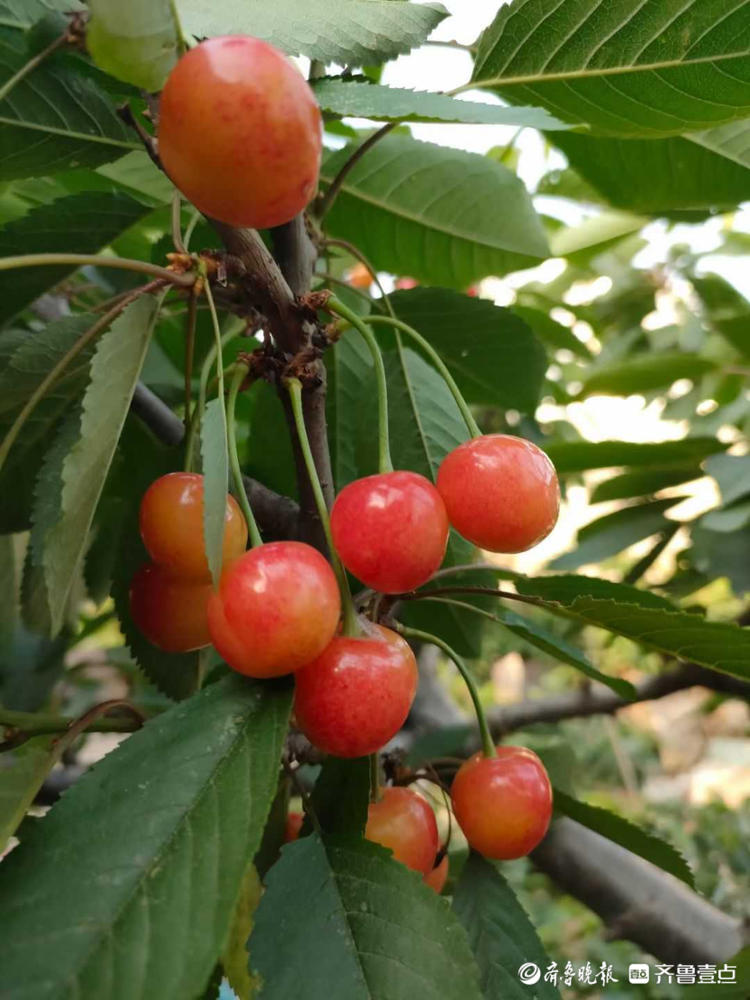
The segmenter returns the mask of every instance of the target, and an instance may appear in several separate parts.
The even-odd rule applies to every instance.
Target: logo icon
[[[631,984],[645,984],[649,982],[650,978],[650,968],[648,964],[633,963],[629,965],[628,974],[628,979]]]
[[[526,985],[533,985],[540,981],[541,975],[541,970],[535,963],[527,962],[522,965],[518,971],[519,980]]]

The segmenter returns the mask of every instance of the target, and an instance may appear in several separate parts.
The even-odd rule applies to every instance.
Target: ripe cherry
[[[370,804],[365,832],[365,838],[392,850],[394,859],[425,875],[431,871],[438,847],[438,832],[434,811],[421,796],[405,787],[387,787],[377,802]]]
[[[304,209],[316,191],[322,146],[320,112],[312,91],[295,65],[273,46],[250,36],[237,35],[209,38],[185,53],[170,73],[161,95],[158,131],[159,154],[167,174],[187,198],[206,215],[231,225],[262,228],[284,224]]]
[[[338,585],[331,566],[319,552],[307,544],[298,542],[275,542],[253,548],[240,557],[223,573],[218,591],[212,594],[208,603],[208,621],[213,644],[230,667],[251,677],[264,678],[290,673],[311,662],[329,645],[337,627],[341,609]]]
[[[372,275],[369,269],[359,261],[351,268],[346,273],[345,277],[348,284],[353,287],[364,290],[369,289],[372,283]]]
[[[173,576],[161,566],[154,564],[146,564],[139,569],[132,579],[130,591],[130,610],[133,621],[150,642],[168,652],[185,652],[209,645],[211,641],[207,619],[207,603],[212,590],[211,584]]]
[[[445,457],[438,472],[437,487],[444,501],[451,524],[460,534],[481,548],[494,552],[517,553],[534,546],[549,534],[557,520],[560,497],[557,475],[549,457],[534,444],[521,438],[499,434],[494,434],[472,439],[457,447]]]
[[[211,580],[203,538],[203,476],[185,472],[176,472],[162,476],[151,484],[142,499],[139,512],[140,530],[144,544],[153,561],[168,570],[172,575],[207,582]],[[244,552],[247,544],[247,526],[239,506],[233,497],[227,494],[223,548],[223,562],[225,567]]]
[[[434,485],[423,476],[406,470],[374,475],[357,480],[344,487],[335,500],[331,513],[331,529],[335,547],[346,568],[368,586],[385,593],[399,593],[415,589],[427,580],[439,568],[444,556],[449,534],[449,525],[444,503]]]
[[[444,854],[442,858],[424,877],[425,883],[435,890],[436,893],[441,894],[445,886],[449,872],[449,859],[447,854]]]
[[[288,843],[298,839],[304,819],[303,813],[298,811],[291,811],[286,815],[283,843]]]
[[[366,634],[356,637],[336,636],[319,657],[297,672],[294,708],[298,726],[313,744],[327,753],[346,758],[364,756],[379,749],[398,732],[410,709],[417,686],[417,665],[410,647],[402,637],[385,627],[368,624]]]
[[[548,775],[538,756],[529,749],[516,746],[499,746],[496,758],[477,753],[462,764],[453,781],[451,795],[454,814],[471,847],[489,858],[507,860],[519,858],[526,855],[537,846],[547,832],[552,812],[552,790]]]

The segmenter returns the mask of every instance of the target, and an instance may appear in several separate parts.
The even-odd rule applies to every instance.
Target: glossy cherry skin
[[[331,529],[335,547],[345,567],[366,585],[384,593],[400,593],[412,590],[424,583],[439,568],[444,556],[449,534],[449,523],[444,503],[434,485],[422,475],[406,471],[396,471],[366,477],[355,481],[343,488],[336,498],[331,513]]]
[[[456,774],[451,789],[451,795],[454,814],[471,847],[488,858],[510,860],[525,856],[537,846],[547,832],[552,813],[552,790],[548,775],[538,756],[529,749],[515,746],[499,746],[496,757],[488,758],[479,752],[465,761]]]
[[[367,634],[358,637],[336,636],[319,657],[297,672],[294,709],[298,726],[311,742],[321,750],[339,757],[352,758],[367,755],[379,749],[399,731],[409,712],[417,687],[417,665],[410,647],[402,637],[387,628],[370,625]]]
[[[298,839],[304,819],[303,813],[296,811],[289,811],[286,817],[283,841],[288,843]]]
[[[321,115],[311,89],[295,65],[274,47],[249,35],[215,37],[200,43],[182,56],[169,75],[161,95],[158,131],[159,154],[167,174],[183,194],[206,215],[230,225],[263,228],[283,224],[303,210],[316,192],[322,147]]]
[[[315,659],[329,644],[337,627],[341,611],[339,589],[331,566],[317,550],[302,542],[275,542],[253,548],[240,557],[223,573],[218,591],[212,594],[208,603],[208,622],[213,644],[228,665],[242,674],[257,678],[278,676],[292,672]]]
[[[424,877],[425,883],[435,890],[436,893],[441,894],[445,886],[449,872],[449,858],[446,853],[439,863],[432,868]]]
[[[556,472],[548,456],[534,444],[521,438],[499,434],[492,434],[473,439],[460,445],[445,457],[438,472],[437,487],[445,503],[450,523],[461,535],[481,548],[494,552],[515,553],[531,548],[547,536],[554,526],[559,512],[560,492]]]
[[[133,620],[139,629],[151,643],[167,652],[185,652],[209,645],[211,641],[207,619],[207,605],[212,588],[210,583],[197,582],[173,576],[162,567],[155,564],[146,564],[137,571],[132,580],[130,591],[130,609]]]
[[[391,849],[395,860],[425,875],[432,869],[438,847],[438,832],[434,812],[426,801],[418,794],[405,787],[388,787],[383,791],[380,799],[369,806],[364,838]]]
[[[151,484],[142,498],[139,514],[140,531],[145,546],[153,561],[167,569],[170,573],[184,578],[208,582],[211,578],[205,552],[203,528],[203,506],[204,484],[202,475],[184,472],[174,472],[161,477]],[[247,542],[247,526],[239,506],[233,497],[228,494],[226,504],[223,549],[223,565],[227,566],[245,551]]]

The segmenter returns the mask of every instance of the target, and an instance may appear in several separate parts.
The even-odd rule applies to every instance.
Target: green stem
[[[235,487],[236,496],[246,520],[250,537],[251,547],[262,545],[262,539],[245,490],[238,454],[236,436],[236,402],[240,388],[249,371],[247,364],[238,363],[231,381],[227,406],[227,439],[229,456]]]
[[[195,281],[195,274],[191,272],[180,274],[163,267],[143,261],[112,256],[69,253],[45,253],[21,255],[0,258],[0,271],[28,267],[69,265],[73,267],[91,266],[116,268],[138,272],[184,287],[192,286]]]
[[[213,342],[207,352],[201,368],[198,399],[192,416],[185,443],[185,467],[188,471],[193,468],[195,440],[204,413],[210,376],[217,356],[217,345]],[[221,348],[238,335],[238,329],[234,326],[221,336]]]
[[[302,386],[299,379],[291,378],[284,381],[290,396],[295,425],[306,468],[314,494],[316,506],[329,550],[330,559],[340,588],[343,616],[343,634],[349,636],[356,636],[360,634],[346,572],[339,558],[333,543],[329,516],[306,429],[302,404]]]
[[[52,386],[61,376],[65,370],[81,351],[99,335],[127,306],[144,292],[153,290],[154,285],[148,284],[131,292],[129,296],[122,298],[107,312],[82,334],[66,353],[53,367],[35,389],[17,416],[0,445],[0,468],[1,470],[11,449],[27,420],[38,404]]]
[[[176,189],[172,197],[171,212],[171,223],[172,239],[175,250],[183,254],[187,253],[183,240],[181,230],[181,195]]]
[[[191,294],[188,301],[188,309],[186,319],[185,354],[184,388],[185,404],[184,422],[187,436],[190,430],[192,406],[192,381],[195,347],[197,316],[197,302],[195,294]]]
[[[483,750],[486,757],[493,757],[497,755],[475,681],[462,658],[446,643],[438,637],[423,631],[404,626],[399,623],[396,628],[404,636],[435,645],[443,651],[455,664],[466,684],[474,707],[480,732]]]
[[[35,69],[51,54],[68,40],[67,31],[60,36],[52,41],[48,46],[32,58],[26,63],[0,87],[0,101],[3,101],[19,82]]]
[[[424,351],[429,357],[442,376],[453,396],[470,433],[474,437],[481,437],[482,433],[477,424],[461,392],[447,367],[438,353],[425,337],[409,325],[393,317],[373,315],[369,317],[369,322],[389,325],[409,335]]]
[[[189,248],[190,240],[197,225],[201,218],[201,213],[195,209],[186,228],[183,240],[186,250]]]
[[[393,467],[390,451],[388,416],[387,383],[385,369],[381,352],[373,332],[367,324],[355,313],[349,309],[333,295],[327,302],[327,309],[344,319],[362,335],[370,351],[376,375],[378,399],[378,437],[379,469],[380,473],[392,471]]]
[[[391,304],[389,296],[380,280],[374,267],[370,261],[357,246],[350,242],[339,238],[326,238],[323,243],[324,248],[328,248],[332,247],[342,249],[350,255],[355,257],[369,272],[373,282],[379,290],[384,304],[389,315],[395,317],[395,313]],[[363,296],[371,303],[375,302],[368,295]],[[347,285],[352,291],[355,289]]]
[[[378,801],[380,797],[380,772],[379,757],[377,752],[369,755],[370,777],[370,802],[374,803]]]
[[[15,730],[29,736],[68,732],[72,726],[79,722],[79,719],[53,714],[12,711],[0,708],[0,727]],[[144,713],[134,711],[130,718],[100,718],[94,719],[85,727],[87,731],[104,732],[130,732],[139,728],[143,723]]]

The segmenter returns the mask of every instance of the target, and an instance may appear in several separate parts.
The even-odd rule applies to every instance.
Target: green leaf
[[[18,749],[0,754],[0,853],[4,852],[8,841],[20,824],[53,765],[55,758],[53,751],[53,736],[39,736],[24,743]]]
[[[580,596],[592,597],[601,600],[653,609],[676,610],[670,601],[651,590],[643,590],[624,584],[575,574],[562,574],[543,577],[530,578],[517,575],[513,578],[518,593],[540,598],[547,602],[556,602],[567,606]]]
[[[680,852],[669,843],[643,829],[621,816],[609,810],[582,802],[555,788],[554,793],[554,805],[556,810],[650,862],[695,889],[694,876],[687,862]]]
[[[666,352],[653,355],[631,358],[593,370],[584,379],[578,398],[599,394],[624,396],[639,393],[643,393],[670,386],[678,379],[687,379],[694,382],[703,376],[716,370],[717,364],[705,356],[680,352]]]
[[[371,356],[365,340],[352,328],[326,354],[328,378],[327,405],[327,421],[334,481],[337,491],[357,478],[378,472],[376,436],[373,432],[373,416],[371,402],[377,392]]]
[[[720,491],[723,504],[727,506],[750,494],[750,455],[718,455],[710,458],[705,462],[706,470],[716,481]]]
[[[109,180],[139,201],[154,206],[159,206],[169,204],[175,189],[171,182],[144,151],[133,151],[112,163],[105,164],[97,168],[95,173]]]
[[[170,70],[178,59],[178,28],[175,20],[173,4],[168,0],[131,0],[126,5],[116,0],[88,0],[91,13],[86,32],[86,39],[88,51],[98,66],[118,79],[151,92],[160,91]]]
[[[563,325],[550,318],[544,310],[522,305],[514,305],[510,311],[521,318],[528,325],[539,340],[548,348],[555,350],[567,350],[590,363],[592,355],[588,347],[577,338],[570,328]]]
[[[408,291],[398,291],[391,296],[392,305],[397,315],[423,335],[439,353],[469,403],[517,409],[525,413],[533,413],[539,401],[547,364],[545,351],[523,321],[510,311],[485,300],[471,297],[446,289],[418,287]],[[410,342],[418,353],[422,349]]]
[[[0,232],[0,256],[37,253],[96,253],[145,216],[151,209],[124,194],[99,192],[71,195],[34,209],[23,217],[6,225]],[[0,322],[22,310],[47,290],[58,284],[76,270],[75,266],[39,266],[0,273]]]
[[[350,171],[325,223],[330,235],[347,239],[359,247],[377,268],[400,274],[408,274],[425,283],[462,288],[489,274],[502,274],[537,262],[549,254],[545,236],[524,186],[513,173],[494,160],[478,155],[414,140],[408,135],[392,134],[379,141]],[[351,145],[325,158],[321,173],[322,183],[329,184],[357,147]]]
[[[261,899],[263,888],[254,864],[250,864],[242,881],[230,928],[229,937],[222,953],[222,964],[226,977],[239,1000],[252,1000],[257,984],[248,972],[248,966],[246,944],[252,929],[255,912]]]
[[[361,838],[364,834],[368,812],[370,788],[370,773],[369,758],[365,757],[346,760],[328,756],[323,764],[312,793],[312,805],[324,834],[338,837]]]
[[[482,993],[485,1000],[526,1000],[533,995],[540,1000],[559,1000],[560,995],[556,988],[543,980],[534,985],[533,991],[519,979],[518,972],[521,967],[532,961],[543,971],[550,963],[532,923],[507,882],[500,873],[496,865],[472,853],[463,868],[453,898],[453,909],[468,935],[470,944],[480,970]]]
[[[585,441],[563,442],[545,442],[544,448],[555,466],[559,474],[575,473],[591,469],[625,466],[647,466],[700,461],[708,456],[725,450],[726,446],[714,438],[702,437],[692,437],[680,440],[655,443],[639,443],[620,441],[589,442]]]
[[[201,37],[229,34],[250,34],[271,43],[291,55],[304,55],[314,60],[352,66],[359,66],[383,62],[420,45],[448,14],[440,3],[395,3],[388,0],[338,0],[334,8],[325,0],[307,0],[301,7],[297,0],[276,0],[272,5],[263,0],[230,0],[218,6],[199,0],[178,0],[177,7],[185,34]]]
[[[243,467],[247,473],[282,495],[296,498],[298,494],[294,460],[289,429],[277,391],[266,381],[256,381],[245,396],[249,398],[252,406],[249,438],[247,444],[247,461]]]
[[[673,523],[664,517],[664,512],[684,498],[673,497],[626,507],[596,519],[578,530],[576,549],[557,557],[550,565],[554,569],[574,569],[587,564],[598,563],[615,555],[639,541],[652,535],[666,531]]]
[[[480,39],[473,78],[485,87],[492,86],[513,103],[540,104],[567,121],[588,123],[604,135],[659,137],[710,128],[749,115],[750,103],[745,82],[750,66],[746,29],[747,7],[735,0],[715,0],[710,5],[694,0],[676,11],[672,3],[646,3],[630,0],[617,4],[582,4],[576,0],[517,0],[502,8]]]
[[[750,360],[750,339],[747,335],[747,330],[750,319],[750,303],[726,281],[715,274],[709,274],[699,277],[691,274],[690,279],[705,307],[709,324],[731,344],[745,360]]]
[[[2,932],[4,957],[0,972],[0,994],[37,1000],[75,996],[81,1000],[128,997],[183,1000],[198,993],[208,979],[228,933],[240,882],[257,846],[274,792],[290,706],[288,687],[254,684],[232,675],[150,721],[84,775],[2,865]]]
[[[223,398],[215,398],[207,404],[201,424],[201,455],[204,480],[203,529],[206,556],[214,583],[218,587],[222,569],[224,526],[229,470],[227,447],[227,434],[226,413]]]
[[[84,552],[94,515],[122,429],[152,330],[158,305],[152,296],[141,296],[127,308],[99,340],[90,368],[90,380],[83,399],[80,421],[69,424],[70,437],[66,436],[67,450],[43,469],[37,488],[37,501],[32,516],[32,570],[45,594],[50,626],[53,635],[60,629],[69,592]]]
[[[694,211],[701,219],[715,210],[729,210],[750,197],[750,170],[685,138],[649,140],[597,138],[571,133],[556,133],[551,138],[579,174],[615,207],[646,215],[668,215],[675,212]]]
[[[731,534],[745,527],[750,521],[750,499],[729,507],[717,508],[706,513],[700,520],[701,526],[714,532]]]
[[[750,118],[739,121],[735,121],[719,127],[687,136],[689,140],[745,167],[750,167]]]
[[[115,103],[80,59],[57,52],[18,82],[0,103],[0,181],[43,176],[78,167],[92,167],[117,158],[130,150],[139,148],[139,140],[128,131],[116,112]],[[0,9],[0,82],[8,79],[26,65],[29,55],[24,36],[19,32],[3,27],[7,20]]]
[[[391,860],[383,848],[365,841],[352,843],[324,842],[316,834],[291,843],[283,850],[281,860],[270,872],[249,945],[252,968],[263,978],[263,1000],[318,1000],[322,995],[332,1000],[481,1000],[477,974],[462,928],[444,901],[425,885],[418,874]]]
[[[313,90],[322,110],[339,115],[386,121],[405,119],[420,122],[439,122],[473,124],[499,124],[550,130],[568,130],[571,126],[557,120],[541,109],[508,107],[482,102],[462,100],[443,94],[377,85],[361,80],[347,80],[339,78],[328,78],[313,82]]]
[[[678,485],[700,478],[705,474],[697,464],[680,466],[651,469],[645,468],[623,473],[600,482],[591,493],[590,502],[594,504],[607,501],[633,498],[653,494],[665,488]]]
[[[584,264],[593,257],[609,248],[618,244],[623,238],[639,231],[650,220],[629,213],[615,212],[602,212],[574,226],[559,228],[550,238],[551,256],[567,258],[577,264]]]

